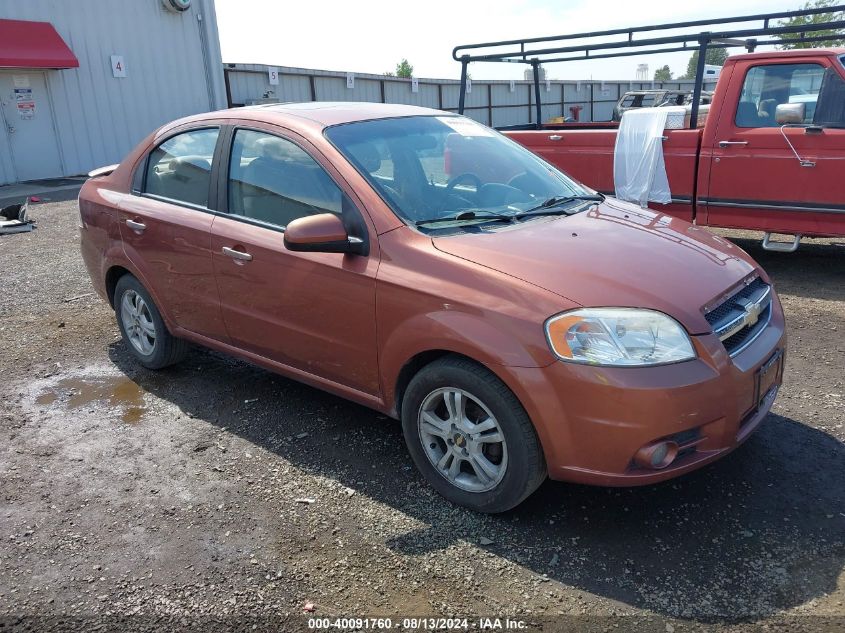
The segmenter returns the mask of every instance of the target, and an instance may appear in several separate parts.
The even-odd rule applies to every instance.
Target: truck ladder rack
[[[619,57],[681,51],[699,51],[689,127],[696,128],[707,49],[743,46],[752,53],[757,46],[817,42],[837,38],[834,32],[845,29],[845,19],[790,26],[781,25],[780,20],[823,14],[835,14],[845,11],[845,4],[790,11],[615,29],[583,33],[459,45],[453,49],[452,57],[462,63],[459,105],[459,114],[464,112],[468,64],[474,61],[530,64],[533,70],[534,91],[537,129],[542,127],[539,66],[544,63]],[[688,31],[680,34],[660,35],[661,31]],[[723,30],[700,30],[703,26],[712,29],[721,26]],[[645,33],[658,35],[642,37]]]

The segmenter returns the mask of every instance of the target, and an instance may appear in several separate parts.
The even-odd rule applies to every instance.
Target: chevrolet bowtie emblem
[[[745,321],[748,326],[752,326],[758,322],[762,308],[761,303],[749,303],[744,306],[744,308],[746,315]]]

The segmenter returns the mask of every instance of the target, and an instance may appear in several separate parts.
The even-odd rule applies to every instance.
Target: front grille
[[[771,297],[770,286],[764,282],[761,278],[757,277],[716,307],[705,314],[706,319],[722,342],[729,355],[735,355],[751,343],[762,331],[768,323],[771,315]],[[751,313],[757,311],[757,320],[749,323]]]

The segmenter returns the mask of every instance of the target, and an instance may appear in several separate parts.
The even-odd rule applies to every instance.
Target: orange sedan
[[[243,108],[194,116],[164,126],[140,144],[120,165],[97,171],[80,192],[82,252],[95,288],[114,308],[126,346],[143,366],[156,370],[181,360],[189,342],[230,354],[401,419],[410,456],[431,485],[451,501],[484,512],[501,512],[518,505],[546,478],[602,485],[636,485],[664,480],[703,466],[737,447],[761,424],[775,399],[784,369],[784,314],[766,273],[737,246],[683,221],[597,194],[494,130],[450,113],[409,106],[355,103],[307,103]]]

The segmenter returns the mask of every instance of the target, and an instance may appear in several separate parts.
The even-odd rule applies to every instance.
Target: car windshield
[[[455,116],[417,116],[356,122],[328,128],[324,134],[364,176],[389,204],[396,214],[409,224],[425,223],[429,228],[444,228],[436,220],[460,219],[460,223],[482,223],[532,210],[554,199],[577,206],[579,196],[590,196],[593,192],[574,182],[552,166],[502,135],[465,117]]]

